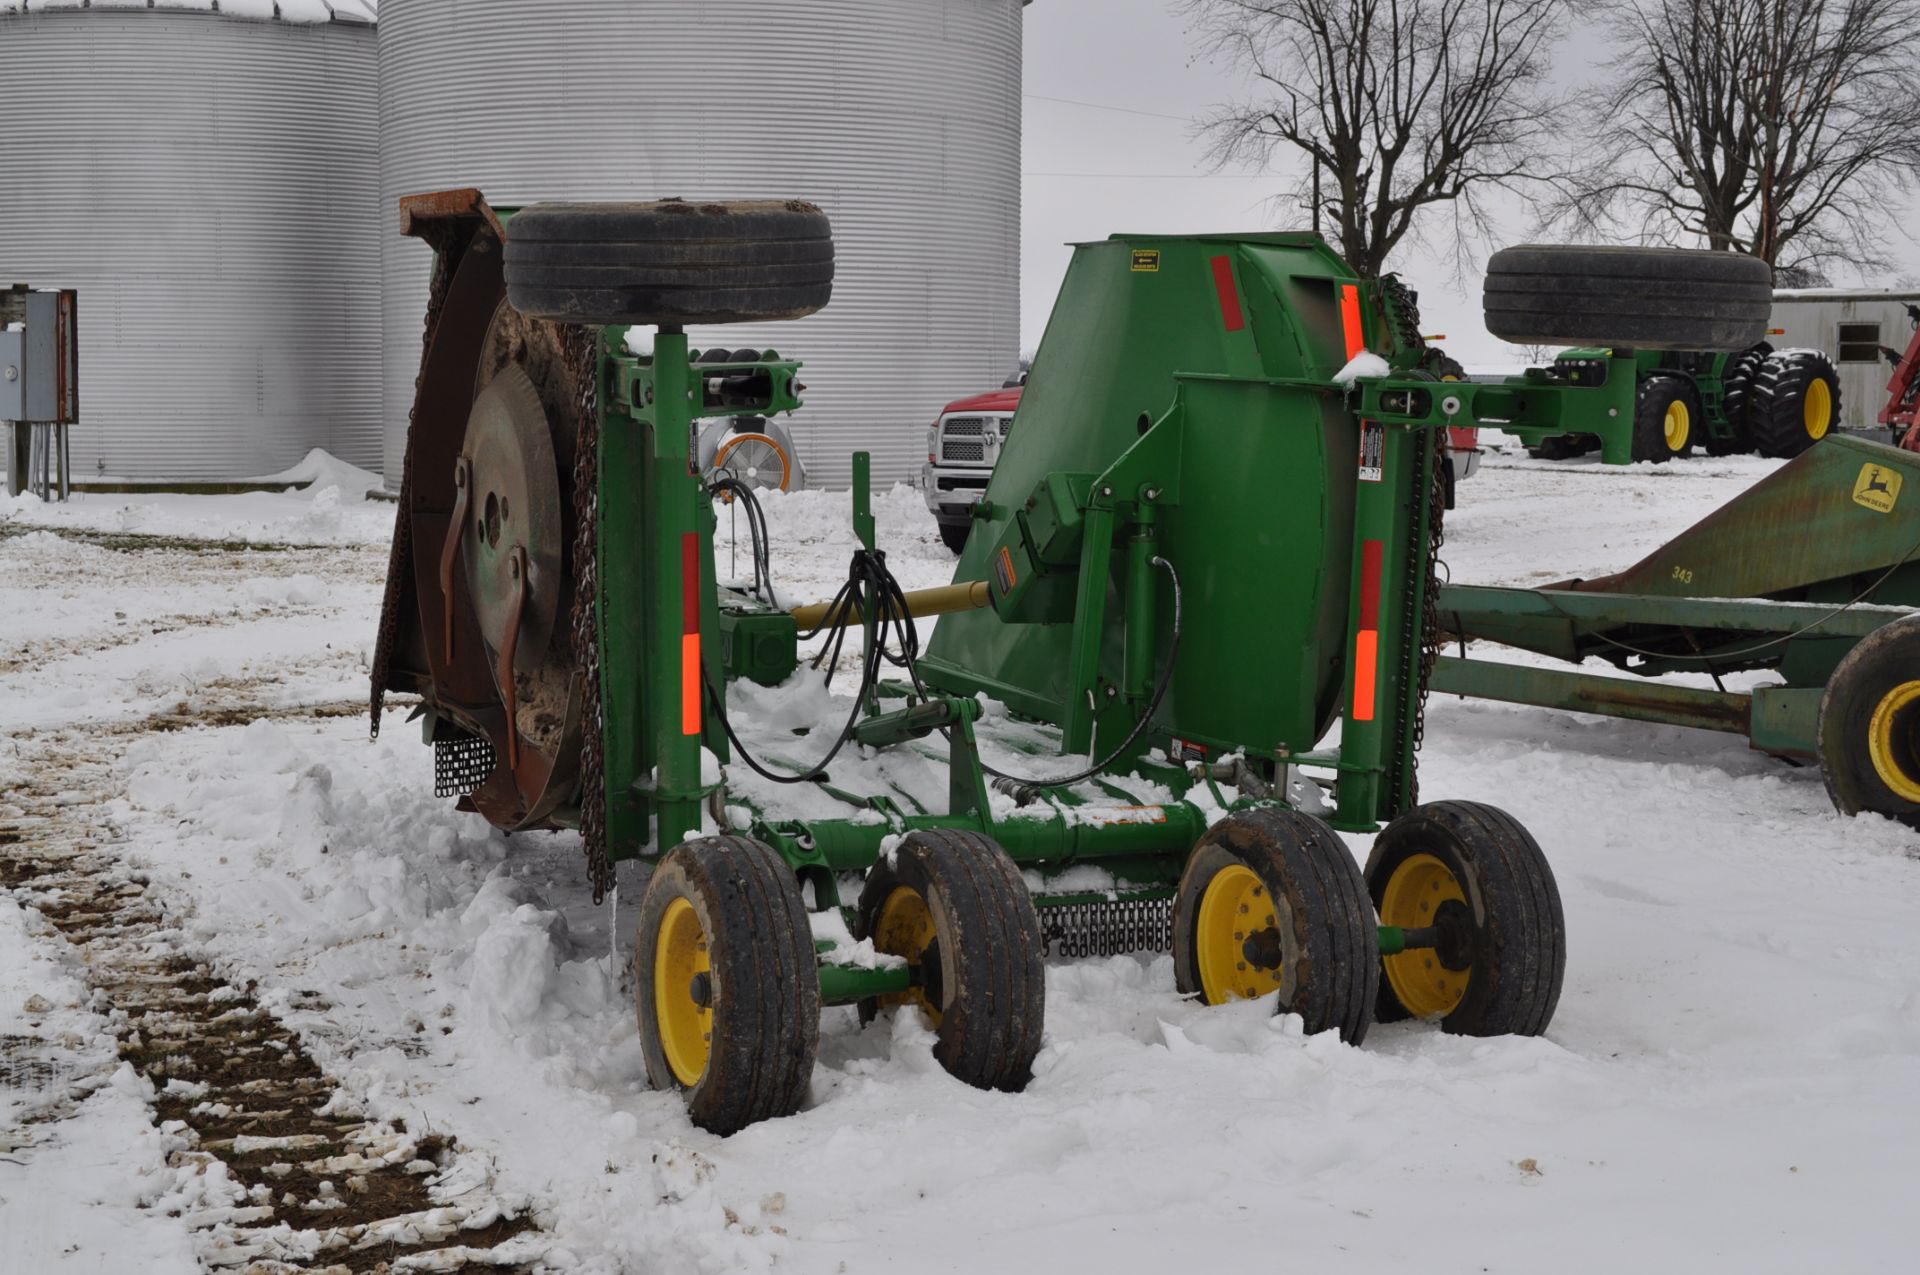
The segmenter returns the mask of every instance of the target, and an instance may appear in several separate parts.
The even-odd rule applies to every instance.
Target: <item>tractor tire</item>
[[[1275,1013],[1299,1013],[1309,1034],[1334,1028],[1348,1044],[1361,1044],[1371,1023],[1379,970],[1376,927],[1363,880],[1351,853],[1328,825],[1309,815],[1279,806],[1240,811],[1214,825],[1195,845],[1179,885],[1173,908],[1173,951],[1177,989],[1211,1004],[1277,993]]]
[[[939,532],[941,540],[950,551],[956,555],[962,553],[969,537],[972,525],[970,521],[966,523],[939,523]]]
[[[1768,343],[1762,342],[1730,357],[1722,370],[1723,410],[1731,433],[1722,437],[1709,436],[1705,449],[1711,455],[1743,454],[1754,450],[1752,421],[1756,382],[1760,370],[1773,351]]]
[[[1757,448],[1763,456],[1786,458],[1795,457],[1829,434],[1838,420],[1841,401],[1837,372],[1825,355],[1810,350],[1789,350],[1769,355],[1756,374],[1749,425]]]
[[[1703,427],[1703,411],[1697,390],[1690,381],[1678,376],[1654,376],[1642,381],[1637,390],[1631,454],[1631,460],[1661,463],[1690,454],[1693,443]]]
[[[653,1088],[683,1090],[691,1120],[710,1132],[724,1137],[758,1121],[793,1114],[806,1097],[818,1048],[820,993],[815,951],[807,913],[795,874],[770,846],[741,836],[712,836],[684,843],[670,852],[653,872],[641,903],[635,951],[635,998],[643,1056]]]
[[[1476,1036],[1542,1034],[1551,1020],[1561,991],[1565,964],[1564,915],[1553,874],[1537,842],[1513,817],[1494,807],[1474,802],[1447,801],[1418,806],[1393,820],[1377,839],[1366,868],[1367,890],[1384,926],[1440,928],[1441,944],[1378,958],[1381,974],[1375,1019],[1389,1022],[1413,1016],[1438,1020],[1446,1033]]]
[[[1858,643],[1836,667],[1823,693],[1818,718],[1820,768],[1834,806],[1844,814],[1878,813],[1920,829],[1920,617],[1908,617],[1882,627]]]
[[[1723,251],[1657,248],[1525,245],[1500,250],[1488,261],[1483,310],[1489,333],[1513,343],[1688,350],[1731,350],[1753,345],[1763,337],[1772,302],[1772,269],[1757,258]]]
[[[1025,1087],[1042,1041],[1045,1004],[1045,942],[1037,913],[1020,872],[1003,849],[983,833],[961,830],[912,831],[869,871],[857,908],[856,938],[872,940],[877,951],[906,958],[919,975],[909,992],[860,1002],[861,1020],[870,1022],[883,1009],[913,1004],[931,1020],[936,1034],[935,1057],[950,1074],[975,1088],[1015,1092]]]
[[[810,203],[769,201],[698,204],[669,200],[649,203],[543,203],[530,206],[510,218],[504,253],[505,280],[510,304],[528,316],[575,324],[712,324],[800,318],[823,308],[831,297],[835,251],[828,217]]]

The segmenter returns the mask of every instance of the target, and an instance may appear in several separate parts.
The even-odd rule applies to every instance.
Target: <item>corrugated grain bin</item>
[[[391,234],[400,195],[450,186],[478,186],[498,206],[545,199],[798,197],[819,203],[832,215],[839,251],[834,301],[823,313],[789,324],[695,331],[694,342],[774,349],[806,361],[807,407],[793,420],[802,459],[814,484],[844,485],[853,448],[872,450],[878,479],[906,480],[924,457],[925,428],[949,399],[998,386],[1018,356],[1022,0],[385,0],[380,9],[382,195],[390,231],[382,241],[386,317],[385,474],[398,487],[431,255],[425,245]]]
[[[0,4],[0,281],[79,290],[81,420],[72,441],[76,480],[105,475],[145,480],[233,479],[283,470],[316,445],[369,469],[380,466],[379,235],[386,228],[377,193],[376,60],[371,0],[223,0],[216,13],[211,0],[92,0],[19,0]]]

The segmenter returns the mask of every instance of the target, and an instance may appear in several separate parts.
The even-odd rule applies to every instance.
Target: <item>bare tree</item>
[[[1592,231],[1636,221],[1644,237],[1665,242],[1695,238],[1707,246],[1748,252],[1800,277],[1819,278],[1829,264],[1881,265],[1875,241],[1889,224],[1889,211],[1920,165],[1920,0],[1624,0],[1617,8],[1632,39],[1611,67],[1617,87],[1602,116],[1609,124],[1586,175],[1559,210]]]
[[[1494,188],[1512,188],[1551,177],[1541,159],[1552,139],[1561,104],[1547,87],[1548,52],[1563,28],[1568,0],[1178,0],[1206,48],[1248,73],[1255,89],[1249,100],[1218,108],[1201,126],[1217,163],[1270,164],[1277,150],[1296,151],[1306,173],[1292,195],[1320,226],[1322,219],[1350,265],[1364,278],[1378,277],[1391,253],[1428,212],[1445,206],[1464,230],[1486,225],[1478,197]]]

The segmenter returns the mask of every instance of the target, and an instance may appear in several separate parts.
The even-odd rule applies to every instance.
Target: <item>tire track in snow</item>
[[[549,1245],[521,1208],[493,1192],[491,1164],[444,1133],[426,1134],[368,1117],[316,1064],[296,1034],[255,1000],[253,984],[230,980],[187,941],[174,916],[183,906],[120,862],[106,804],[116,792],[113,764],[127,741],[150,732],[276,717],[345,716],[365,712],[363,704],[342,702],[286,709],[246,702],[242,685],[232,685],[228,701],[188,716],[172,713],[95,729],[45,732],[21,741],[14,761],[22,774],[0,807],[0,888],[39,913],[80,953],[127,1062],[152,1084],[155,1123],[186,1138],[190,1148],[172,1156],[175,1172],[226,1175],[231,1203],[185,1217],[206,1269],[256,1275],[531,1269]],[[9,1071],[38,1076],[32,1058],[9,1058]]]

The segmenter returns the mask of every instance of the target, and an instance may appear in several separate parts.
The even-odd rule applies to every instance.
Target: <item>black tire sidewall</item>
[[[1820,770],[1833,805],[1844,814],[1879,813],[1913,827],[1920,827],[1920,804],[1904,800],[1889,787],[1873,765],[1870,749],[1870,723],[1876,707],[1889,691],[1920,676],[1920,617],[1910,617],[1885,626],[1861,640],[1835,668],[1822,695],[1818,720]]]
[[[898,887],[912,889],[926,904],[939,946],[942,1002],[934,1055],[950,1074],[976,1088],[1016,1091],[1025,1086],[1042,1042],[1045,1000],[1045,939],[1033,901],[1016,866],[996,842],[982,834],[963,830],[921,830],[910,833],[870,869],[856,909],[855,938],[872,939],[884,903]],[[862,1022],[877,1017],[878,1003],[867,999],[858,1006]]]
[[[1277,908],[1283,977],[1275,1012],[1300,1014],[1308,1034],[1335,1028],[1346,1043],[1360,1045],[1372,1021],[1378,980],[1377,929],[1357,863],[1338,836],[1322,820],[1278,806],[1241,811],[1213,825],[1195,846],[1184,869],[1173,905],[1173,952],[1177,989],[1184,994],[1205,997],[1199,969],[1196,924],[1201,901],[1218,872],[1237,863],[1259,876]]]
[[[1393,872],[1415,854],[1428,854],[1442,862],[1460,883],[1472,913],[1476,934],[1476,952],[1466,992],[1457,1006],[1440,1020],[1444,1031],[1462,1035],[1541,1034],[1551,1020],[1559,998],[1565,965],[1564,916],[1555,879],[1537,843],[1509,814],[1482,803],[1451,801],[1419,806],[1394,819],[1376,840],[1364,872],[1369,896],[1377,912]],[[1405,1015],[1382,970],[1380,1000]]]
[[[650,1085],[683,1092],[691,1120],[722,1137],[760,1120],[791,1114],[804,1102],[818,1046],[820,999],[816,959],[805,905],[792,870],[771,847],[745,837],[717,835],[681,844],[655,866],[636,921],[635,996],[637,1022]],[[694,1086],[683,1086],[668,1065],[659,1039],[652,964],[664,913],[675,898],[686,898],[700,920],[710,955],[714,1013],[708,1067]]]

